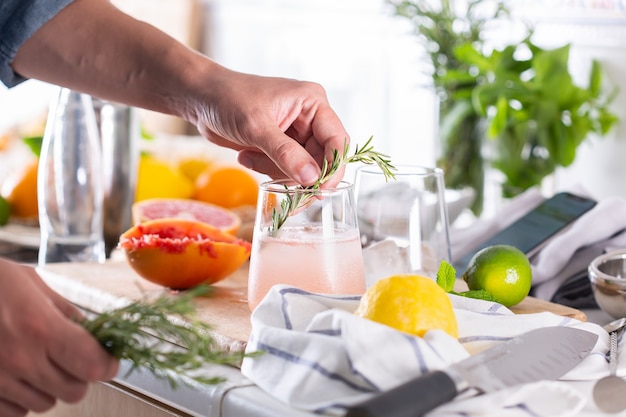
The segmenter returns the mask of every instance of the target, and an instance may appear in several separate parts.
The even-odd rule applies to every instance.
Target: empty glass
[[[367,166],[358,167],[356,172],[355,185],[359,226],[364,247],[372,246],[372,257],[368,261],[368,274],[376,274],[375,279],[396,273],[418,273],[435,278],[441,260],[451,261],[447,209],[444,195],[445,189],[442,169],[417,166],[398,166],[394,173],[397,180],[386,181],[381,170],[376,166]],[[378,249],[373,249],[376,242],[386,242],[378,245]],[[397,259],[389,259],[395,255]],[[380,264],[374,265],[375,260]]]
[[[249,308],[253,310],[274,284],[288,284],[312,292],[335,294],[362,294],[365,288],[363,260],[354,202],[352,183],[342,182],[335,188],[322,190],[302,190],[289,181],[272,181],[261,184],[258,200],[249,271],[248,292]],[[285,205],[298,199],[303,202],[290,216],[285,216]],[[286,219],[277,229],[277,219]]]

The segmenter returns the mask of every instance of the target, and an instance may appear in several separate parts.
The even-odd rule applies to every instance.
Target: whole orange
[[[217,166],[207,168],[196,178],[195,185],[194,199],[218,205],[227,208],[233,208],[245,205],[256,205],[258,193],[258,182],[254,176],[244,168],[236,166]]]
[[[11,215],[18,218],[27,219],[33,219],[38,217],[37,183],[38,173],[38,159],[29,163],[21,170],[17,171],[6,180],[2,186],[2,195],[7,201],[11,208]]]

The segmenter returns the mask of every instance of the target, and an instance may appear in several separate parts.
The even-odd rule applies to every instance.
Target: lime
[[[484,290],[490,293],[496,301],[508,307],[518,304],[529,294],[532,282],[532,272],[529,260],[523,252],[515,247],[508,245],[494,245],[483,249],[472,257],[462,278],[467,283],[470,290]]]
[[[9,219],[11,210],[10,205],[6,199],[1,196],[0,197],[0,226],[2,226],[6,225]]]
[[[370,287],[362,297],[355,314],[361,317],[372,320],[410,334],[422,336],[428,331],[434,329],[439,329],[456,338],[458,337],[458,326],[452,304],[446,292],[431,279],[425,276],[406,274],[408,275],[395,275],[380,280]]]

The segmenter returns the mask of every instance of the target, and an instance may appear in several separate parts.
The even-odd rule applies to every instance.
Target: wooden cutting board
[[[89,311],[100,313],[106,310],[122,306],[131,301],[154,298],[167,290],[140,277],[123,259],[122,261],[108,261],[104,264],[78,263],[62,263],[50,264],[37,270],[49,285],[71,302]],[[244,351],[251,330],[250,313],[247,302],[247,265],[226,279],[214,285],[214,291],[209,295],[197,299],[197,317],[211,325],[213,330],[212,334],[220,348],[232,351]]]
[[[48,265],[38,271],[50,286],[70,301],[87,310],[97,313],[113,308],[122,306],[133,300],[139,300],[145,297],[151,298],[163,293],[164,288],[143,279],[132,270],[124,259],[100,264],[74,263],[60,263]],[[241,269],[226,279],[216,284],[215,289],[210,296],[198,298],[198,317],[212,326],[213,334],[220,348],[238,352],[244,350],[251,331],[250,314],[247,302],[247,263]],[[548,311],[560,315],[586,321],[586,315],[578,310],[527,296],[527,298],[512,309],[515,313],[522,314]]]

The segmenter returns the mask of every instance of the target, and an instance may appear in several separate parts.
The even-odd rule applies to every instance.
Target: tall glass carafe
[[[103,235],[103,187],[102,154],[93,104],[90,96],[62,88],[55,104],[50,109],[43,141],[38,174],[38,197],[41,237],[39,256],[39,265],[51,262],[105,262],[105,249]]]

